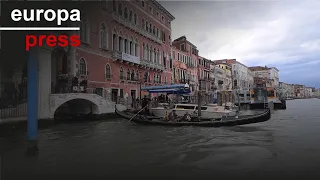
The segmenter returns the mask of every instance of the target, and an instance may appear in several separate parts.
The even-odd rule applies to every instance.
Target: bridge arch
[[[99,96],[98,95],[92,94],[78,93],[80,94],[72,93],[69,94],[51,94],[50,101],[50,115],[53,119],[55,115],[57,110],[62,107],[67,106],[65,105],[72,107],[73,110],[77,110],[82,112],[83,113],[90,113],[92,109],[92,114],[101,114],[102,112],[103,103],[100,98],[95,96]]]

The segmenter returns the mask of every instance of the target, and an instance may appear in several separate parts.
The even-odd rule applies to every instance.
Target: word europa
[[[44,20],[41,18],[43,14],[43,16],[45,20],[50,22],[55,20],[56,18],[57,22],[57,25],[60,26],[63,21],[67,21],[69,19],[72,21],[80,21],[80,11],[77,9],[73,9],[70,11],[70,15],[69,17],[69,12],[65,9],[58,9],[57,12],[57,14],[54,10],[50,9],[45,10],[43,9],[39,9],[33,10],[35,9],[29,9],[30,13],[27,12],[29,11],[25,9],[21,12],[22,11],[18,9],[14,9],[11,13],[11,19],[14,21],[20,21],[23,17],[24,21],[39,21]]]
[[[80,11],[77,9],[72,9],[69,14],[69,11],[65,9],[58,9],[57,12],[51,9],[43,10],[45,9],[35,9],[37,10],[32,9],[28,10],[24,9],[25,10],[14,9],[11,13],[11,19],[16,22],[23,20],[27,22],[43,21],[44,20],[48,22],[57,21],[57,26],[61,26],[62,22],[70,20],[71,21],[80,21]],[[41,47],[45,44],[50,47],[60,46],[61,47],[73,46],[74,47],[80,46],[80,35],[72,35],[69,37],[66,35],[34,35],[28,34],[30,35],[26,35],[26,51],[29,51],[31,47],[37,46]],[[61,30],[62,27],[53,27],[52,29],[57,30]],[[44,27],[38,27],[34,30],[40,30]]]

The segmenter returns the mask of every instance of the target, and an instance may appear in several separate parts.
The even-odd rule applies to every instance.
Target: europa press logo
[[[69,21],[76,22],[80,22],[80,14],[81,14],[79,9],[72,9],[69,11],[66,9],[55,9],[57,10],[51,9],[13,9],[10,15],[12,22],[19,22],[23,21],[28,23],[44,21],[50,23],[55,22],[56,25],[52,27],[5,27],[1,26],[0,31],[26,31],[29,33],[25,35],[25,48],[28,52],[30,48],[38,46],[39,47],[46,45],[50,47],[54,47],[58,46],[63,47],[71,46],[76,47],[80,45],[80,36],[76,34],[67,36],[68,35],[55,35],[48,33],[38,34],[36,35],[31,32],[39,31],[43,32],[46,31],[50,32],[55,31],[80,31],[80,27],[62,27],[62,22]]]

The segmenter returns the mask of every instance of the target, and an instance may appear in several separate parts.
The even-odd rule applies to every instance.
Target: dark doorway
[[[111,96],[111,98],[113,102],[117,102],[118,89],[112,89]]]

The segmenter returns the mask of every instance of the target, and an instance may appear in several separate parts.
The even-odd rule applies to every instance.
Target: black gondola
[[[134,122],[139,124],[152,125],[173,126],[193,126],[210,127],[214,127],[233,126],[242,125],[256,123],[268,121],[271,117],[271,114],[270,109],[268,109],[262,113],[255,115],[243,116],[239,116],[238,118],[215,120],[213,119],[210,121],[191,122],[185,121],[182,122],[168,121],[163,118],[155,118],[157,119],[149,118],[144,117],[146,116],[140,115],[135,116],[137,117],[132,118],[133,116],[124,112],[118,111],[116,107],[115,108],[115,112],[119,115],[126,119],[130,119]]]

